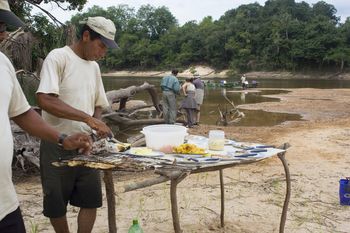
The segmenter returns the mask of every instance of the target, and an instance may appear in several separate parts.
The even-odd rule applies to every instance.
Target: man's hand
[[[63,141],[62,145],[65,150],[70,150],[79,149],[79,152],[83,154],[88,154],[92,149],[92,141],[90,136],[82,133],[78,133],[66,137]]]
[[[97,136],[101,138],[112,137],[113,135],[113,134],[110,128],[102,121],[98,119],[93,117],[90,117],[85,120],[85,123],[93,129],[96,130]]]

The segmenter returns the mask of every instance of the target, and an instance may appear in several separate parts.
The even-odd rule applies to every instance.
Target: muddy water
[[[277,94],[286,91],[278,90],[269,90],[253,93],[243,93],[232,92],[233,89],[219,88],[206,88],[204,100],[201,111],[201,118],[200,123],[205,124],[215,124],[220,118],[218,107],[222,111],[229,110],[232,108],[222,95],[225,95],[236,105],[255,103],[274,101],[280,101],[276,98],[269,98],[262,96],[269,94]],[[282,123],[286,121],[291,121],[300,120],[301,116],[296,114],[276,113],[253,110],[240,110],[245,113],[245,118],[239,122],[233,125],[250,126],[270,126]],[[146,80],[148,83],[156,85],[159,93],[161,93],[159,86],[160,78],[109,78],[104,79],[106,91],[114,89],[123,88],[133,85],[141,85]],[[150,103],[150,98],[147,93],[139,93],[133,99],[143,99]],[[178,103],[180,103],[184,96],[180,96],[178,99]],[[161,99],[161,94],[159,96]]]
[[[232,92],[228,89],[216,89],[214,90],[206,88],[205,93],[204,104],[202,105],[201,114],[201,122],[207,124],[215,124],[220,117],[218,108],[223,112],[232,109],[231,105],[224,99],[223,95],[225,95],[236,105],[248,104],[255,103],[280,101],[276,98],[267,98],[262,95],[269,95],[278,94],[286,91],[278,90],[268,90],[254,93],[242,92]],[[292,121],[301,120],[301,116],[297,114],[277,113],[268,112],[260,110],[239,110],[245,114],[245,116],[240,122],[232,124],[239,126],[270,126],[279,124],[286,121]]]

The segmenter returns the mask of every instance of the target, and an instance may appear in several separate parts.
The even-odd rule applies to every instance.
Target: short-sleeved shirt
[[[176,94],[178,94],[180,91],[180,85],[178,80],[174,75],[171,75],[163,77],[161,83],[161,87],[162,91],[172,91]]]
[[[186,87],[186,91],[195,91],[195,89],[196,89],[194,84],[192,83],[188,83]]]
[[[103,108],[108,107],[109,104],[105,92],[98,64],[94,61],[88,61],[81,58],[68,46],[62,47],[64,48],[55,49],[49,53],[43,64],[40,76],[40,84],[36,93],[54,94],[58,95],[58,98],[67,104],[74,108],[82,111],[92,116],[96,107],[98,106]],[[46,122],[47,122],[57,130],[66,134],[71,134],[79,132],[91,133],[90,127],[83,122],[60,118],[53,115],[43,110],[42,116]]]
[[[204,89],[204,85],[203,81],[199,78],[196,78],[193,82],[194,86],[195,84],[196,89]]]
[[[1,150],[0,169],[0,185],[1,189],[0,194],[0,221],[7,215],[17,209],[19,205],[12,179],[12,172],[11,167],[13,156],[13,140],[9,118],[15,117],[24,113],[30,109],[30,107],[17,80],[13,66],[9,60],[4,54],[0,52],[0,69],[1,73],[0,98],[0,120],[1,124],[0,131],[0,146]]]

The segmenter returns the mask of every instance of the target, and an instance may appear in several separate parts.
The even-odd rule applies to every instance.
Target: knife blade
[[[267,152],[267,149],[253,149],[249,151],[251,152],[258,153],[263,152]]]
[[[240,158],[243,158],[255,156],[258,154],[256,153],[246,153],[248,154],[244,154],[235,156],[234,157],[238,158],[236,157]]]

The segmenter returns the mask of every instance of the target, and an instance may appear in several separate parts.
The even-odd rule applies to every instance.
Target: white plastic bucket
[[[170,146],[174,147],[184,143],[185,136],[188,135],[187,130],[187,128],[183,126],[167,124],[161,124],[157,125],[152,125],[144,127],[141,133],[145,134],[146,146],[154,150],[159,150],[164,147]]]

